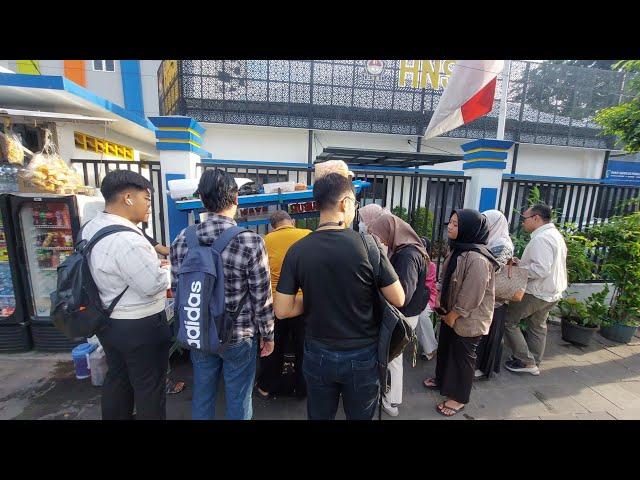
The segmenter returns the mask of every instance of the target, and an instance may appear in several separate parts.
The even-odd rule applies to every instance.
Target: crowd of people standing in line
[[[321,214],[316,231],[297,228],[288,213],[277,210],[270,219],[272,231],[263,238],[248,230],[237,235],[221,253],[225,279],[226,310],[236,313],[229,348],[217,355],[191,349],[193,372],[192,419],[213,419],[220,375],[224,380],[227,419],[252,419],[252,392],[266,398],[282,390],[282,375],[287,339],[291,339],[295,367],[293,391],[298,398],[306,398],[308,419],[334,419],[341,397],[346,419],[372,419],[381,394],[383,411],[396,417],[403,400],[403,355],[389,363],[390,385],[381,386],[377,366],[378,323],[374,317],[373,300],[378,288],[386,300],[399,309],[415,332],[424,360],[436,360],[435,377],[424,379],[424,387],[437,390],[446,399],[435,406],[443,416],[455,416],[469,401],[474,378],[489,378],[500,371],[503,339],[513,354],[503,366],[512,372],[538,375],[544,352],[547,316],[566,288],[566,244],[551,220],[551,208],[536,204],[522,213],[523,227],[532,237],[520,260],[515,259],[506,218],[497,210],[454,209],[447,225],[448,248],[438,283],[429,240],[418,236],[409,224],[375,203],[359,208],[351,180],[336,172],[316,180],[312,192]],[[164,419],[166,370],[171,335],[164,311],[165,292],[176,285],[177,273],[189,249],[183,230],[170,247],[171,280],[155,249],[141,232],[120,232],[96,244],[89,264],[103,302],[108,305],[125,286],[129,286],[114,311],[110,326],[99,335],[109,366],[102,393],[102,419],[131,419],[135,408],[139,419]],[[83,238],[90,239],[93,232],[108,224],[134,226],[149,219],[151,184],[137,173],[120,170],[107,174],[101,188],[107,208],[83,230]],[[196,229],[197,238],[202,245],[211,245],[226,229],[236,225],[234,219],[238,206],[238,189],[233,176],[219,170],[207,170],[200,179],[198,192],[208,213]],[[523,301],[510,303],[495,297],[494,284],[497,272],[509,262],[527,270],[529,279]],[[361,234],[374,236],[380,252],[380,265],[373,269]],[[433,311],[441,321],[437,339],[432,318]],[[349,227],[359,213],[359,232]],[[524,319],[528,335],[523,336],[518,324]]]

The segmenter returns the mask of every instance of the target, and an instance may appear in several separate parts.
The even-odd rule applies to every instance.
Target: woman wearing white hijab
[[[482,377],[491,378],[494,372],[499,373],[500,369],[506,307],[506,303],[496,300],[494,307],[494,313],[490,329],[487,335],[483,336],[476,350],[477,359],[475,377]],[[506,217],[498,210],[493,209],[483,212],[487,220],[489,231],[487,247],[502,267],[513,257],[514,247],[509,234],[509,227]]]

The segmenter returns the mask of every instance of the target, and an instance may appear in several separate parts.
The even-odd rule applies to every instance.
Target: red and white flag
[[[459,60],[456,64],[448,84],[443,93],[424,135],[425,139],[432,138],[470,122],[488,113],[492,110],[496,87],[497,75],[501,73],[504,66],[504,60]]]

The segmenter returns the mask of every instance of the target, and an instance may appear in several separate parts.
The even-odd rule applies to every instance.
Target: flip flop
[[[455,415],[461,411],[465,409],[465,405],[463,405],[457,409],[449,406],[446,406],[446,401],[445,401],[438,404],[436,406],[436,410],[442,415],[446,417],[451,417]],[[443,409],[446,409],[445,408],[449,410],[455,412],[451,414],[448,414],[444,413]]]
[[[185,382],[181,381],[174,381],[168,378],[167,377],[166,386],[166,393],[169,394],[176,394],[182,392],[186,385]]]
[[[271,397],[271,393],[269,392],[263,393],[264,391],[259,388],[256,383],[256,390],[259,396],[265,399],[269,399]]]
[[[435,384],[435,379],[436,378],[428,378],[423,381],[423,386],[428,389],[436,390],[439,389],[439,385]],[[428,385],[424,382],[428,382],[426,381],[431,380],[434,384],[432,385]]]

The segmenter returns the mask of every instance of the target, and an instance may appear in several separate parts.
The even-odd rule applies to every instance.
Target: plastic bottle
[[[106,360],[106,356],[102,346],[98,346],[98,348],[92,352],[89,356],[89,365],[91,380],[92,385],[96,386],[100,386],[103,384],[108,368]]]
[[[64,207],[62,211],[63,222],[64,226],[70,228],[71,224],[70,214],[69,213],[68,208]]]

